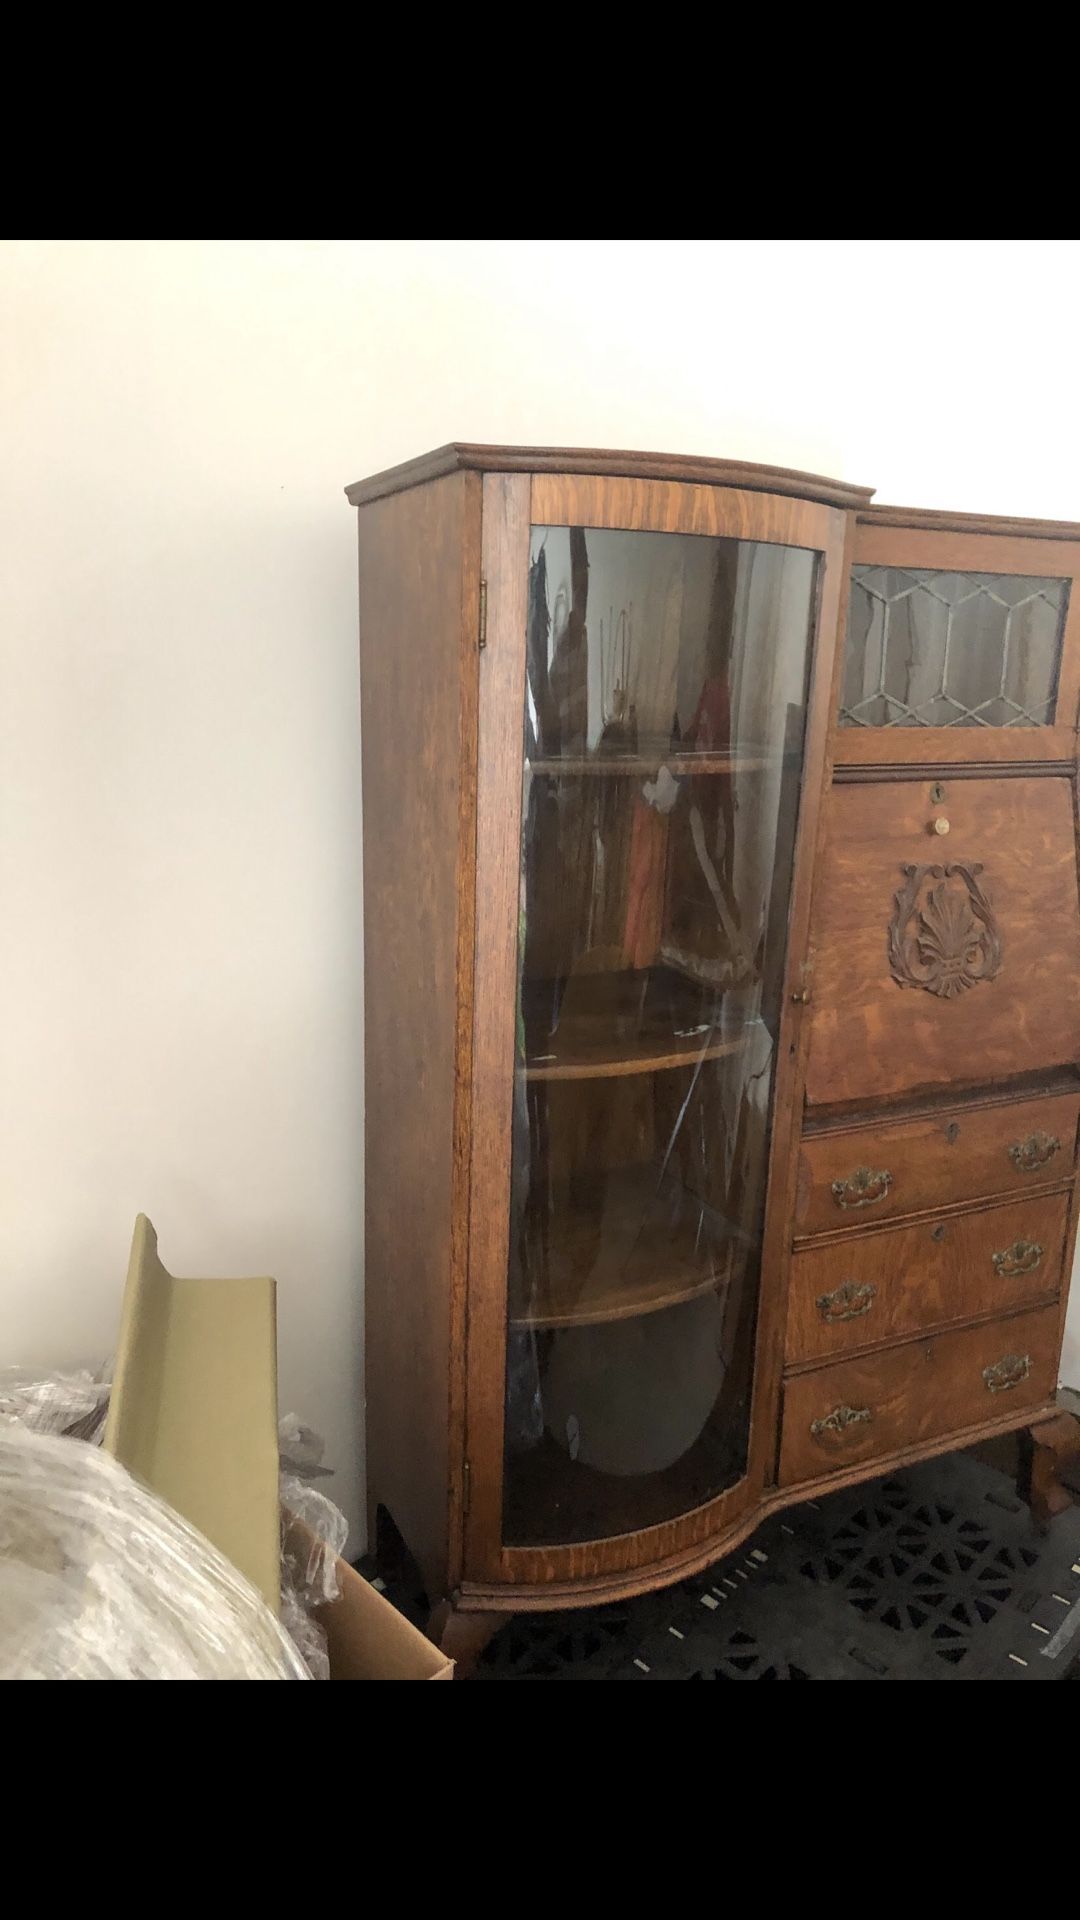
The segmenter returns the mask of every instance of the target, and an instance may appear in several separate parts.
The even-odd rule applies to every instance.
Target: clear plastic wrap
[[[323,1437],[302,1422],[294,1412],[281,1417],[278,1431],[279,1459],[282,1472],[294,1475],[305,1481],[333,1477],[333,1469],[323,1463],[325,1444]]]
[[[292,1640],[252,1586],[203,1536],[129,1475],[110,1455],[62,1436],[36,1432],[10,1419],[0,1422],[0,1679],[308,1679],[309,1671]]]
[[[311,1482],[333,1472],[321,1464],[325,1442],[290,1413],[279,1424],[280,1494],[282,1513],[281,1619],[304,1659],[312,1679],[323,1680],[330,1678],[326,1634],[314,1614],[318,1608],[338,1598],[340,1587],[336,1564],[346,1545],[348,1520],[333,1502]]]
[[[61,1434],[99,1445],[107,1416],[111,1387],[108,1370],[103,1369],[95,1376],[85,1369],[45,1374],[25,1368],[0,1369],[0,1420],[14,1420],[35,1432]]]
[[[317,1609],[339,1597],[337,1562],[345,1547],[349,1525],[338,1507],[312,1483],[332,1477],[333,1469],[323,1464],[324,1439],[290,1412],[279,1423],[280,1493],[282,1512],[281,1623],[302,1658],[309,1676],[320,1681],[330,1677],[326,1635],[316,1616]],[[93,1376],[87,1369],[43,1374],[24,1369],[0,1370],[0,1425],[14,1423],[33,1432],[60,1435],[99,1446],[108,1410],[111,1387],[108,1368]]]

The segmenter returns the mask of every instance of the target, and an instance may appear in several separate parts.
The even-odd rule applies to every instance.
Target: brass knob
[[[932,824],[932,830],[935,834],[940,836],[947,835],[950,830],[950,823],[947,817],[938,815],[934,820]]]

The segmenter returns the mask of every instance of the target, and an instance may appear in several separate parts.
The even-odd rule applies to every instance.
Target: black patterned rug
[[[770,1517],[735,1555],[675,1587],[615,1605],[513,1617],[488,1646],[476,1672],[477,1680],[1057,1680],[1080,1676],[1080,1507],[1073,1506],[1040,1535],[1009,1477],[969,1455],[953,1454]],[[420,1626],[426,1617],[424,1597],[406,1579],[382,1588]],[[364,1561],[359,1569],[372,1579],[376,1569]]]

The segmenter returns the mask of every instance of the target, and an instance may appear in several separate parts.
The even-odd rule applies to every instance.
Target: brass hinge
[[[807,954],[799,969],[799,986],[792,991],[791,998],[796,1004],[808,1004],[812,998],[812,981],[814,969],[814,950],[810,949]]]
[[[462,1514],[463,1518],[468,1516],[470,1506],[471,1488],[471,1472],[470,1463],[466,1461],[463,1467],[462,1492]]]
[[[487,582],[485,578],[481,578],[479,585],[479,619],[478,642],[479,649],[483,650],[487,643]]]

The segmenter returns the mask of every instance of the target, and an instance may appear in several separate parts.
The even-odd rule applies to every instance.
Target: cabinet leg
[[[470,1679],[482,1652],[498,1630],[509,1623],[512,1617],[509,1613],[477,1612],[456,1610],[447,1599],[434,1608],[427,1629],[427,1635],[448,1657],[455,1661],[457,1679]]]
[[[378,1573],[386,1581],[391,1583],[400,1579],[409,1568],[409,1553],[405,1542],[388,1509],[372,1497],[368,1499],[368,1549],[375,1561]]]
[[[1035,1525],[1043,1532],[1047,1529],[1053,1517],[1067,1508],[1076,1496],[1062,1480],[1063,1473],[1067,1472],[1071,1481],[1080,1462],[1080,1420],[1070,1414],[1064,1413],[1050,1421],[1020,1433],[1020,1468],[1018,1486],[1019,1495],[1029,1503]]]

